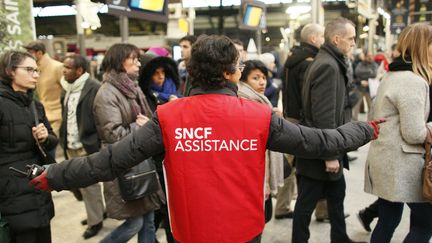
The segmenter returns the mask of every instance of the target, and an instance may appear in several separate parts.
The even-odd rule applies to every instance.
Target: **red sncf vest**
[[[271,111],[267,106],[251,101],[227,95],[209,94],[184,98],[159,106],[157,110],[166,153],[164,162],[170,220],[174,237],[182,243],[243,243],[251,240],[262,232],[264,227],[264,197],[265,153],[269,130],[271,115]]]

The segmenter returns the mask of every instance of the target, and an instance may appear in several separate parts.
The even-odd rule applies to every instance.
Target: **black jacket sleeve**
[[[317,158],[333,156],[353,150],[365,144],[371,140],[373,136],[373,129],[365,122],[351,122],[334,129],[317,129],[294,124],[285,120],[274,113],[272,115],[267,148],[271,150],[283,153],[287,153],[305,158]]]
[[[125,137],[116,143],[109,145],[98,152],[86,157],[76,158],[64,161],[58,164],[51,165],[47,170],[47,175],[49,186],[55,190],[61,190],[73,188],[81,188],[86,187],[100,181],[110,181],[114,179],[123,172],[146,159],[154,155],[164,152],[161,130],[159,124],[156,113],[152,119],[143,126]]]

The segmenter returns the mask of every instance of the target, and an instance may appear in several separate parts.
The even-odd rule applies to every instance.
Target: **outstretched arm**
[[[367,122],[354,122],[348,123],[335,129],[316,129],[294,124],[279,117],[273,113],[271,120],[270,130],[267,148],[274,151],[292,154],[296,156],[300,156],[306,158],[318,158],[329,157],[355,149],[367,143],[373,138],[374,130]]]
[[[128,135],[116,143],[103,148],[100,152],[88,156],[64,161],[58,164],[51,165],[47,170],[47,177],[49,186],[56,191],[73,188],[82,188],[93,184],[100,181],[110,181],[126,170],[138,164],[150,156],[163,152],[163,145],[161,132],[158,119],[156,115],[142,127]]]

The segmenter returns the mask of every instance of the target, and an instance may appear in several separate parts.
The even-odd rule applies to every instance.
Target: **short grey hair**
[[[354,23],[350,20],[342,17],[339,17],[335,19],[326,24],[324,35],[326,44],[327,43],[331,43],[331,40],[333,36],[343,34],[341,35],[346,34],[347,30],[346,25],[349,24],[353,26],[355,29],[355,27]]]
[[[310,23],[310,24],[305,25],[302,29],[300,34],[300,38],[301,42],[305,42],[309,43],[312,36],[317,36],[323,33],[324,32],[324,28],[322,25]]]

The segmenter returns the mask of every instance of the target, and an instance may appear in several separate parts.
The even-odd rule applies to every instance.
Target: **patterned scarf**
[[[113,71],[104,74],[104,81],[102,82],[107,82],[111,84],[119,90],[130,102],[131,108],[133,113],[135,117],[140,113],[150,118],[152,117],[152,113],[149,105],[143,93],[136,82],[131,79],[125,72],[119,73]],[[135,76],[131,78],[136,78]]]

